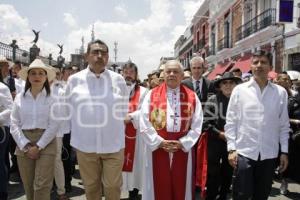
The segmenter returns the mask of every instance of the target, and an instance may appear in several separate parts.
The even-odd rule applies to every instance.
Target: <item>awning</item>
[[[268,74],[268,79],[271,80],[275,79],[276,78],[278,74],[274,71],[270,71]]]
[[[233,68],[232,69],[238,68],[244,73],[249,72],[251,69],[251,57],[253,56],[249,55],[247,55],[241,58],[236,62],[235,63]]]
[[[229,71],[226,69],[229,69],[232,65],[234,63],[230,62],[226,62],[226,63],[217,64],[215,67],[208,76],[207,78],[210,80],[214,80],[217,75],[220,74],[222,75],[225,71]]]

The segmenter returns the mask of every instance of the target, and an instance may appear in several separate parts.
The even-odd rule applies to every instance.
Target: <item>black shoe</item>
[[[131,191],[129,191],[129,200],[139,200],[138,194],[139,192],[139,190],[135,188]]]
[[[8,193],[4,192],[0,192],[0,200],[7,200],[8,198]]]
[[[65,186],[66,193],[70,193],[72,191],[72,187],[71,183],[66,183]]]

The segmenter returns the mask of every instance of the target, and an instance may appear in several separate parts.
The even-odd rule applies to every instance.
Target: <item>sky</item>
[[[47,56],[51,53],[56,58],[59,51],[57,44],[64,44],[64,49],[63,56],[70,61],[70,54],[75,52],[81,45],[81,38],[84,37],[85,43],[85,50],[87,44],[91,39],[91,30],[94,25],[95,39],[100,39],[108,44],[110,51],[110,60],[114,62],[114,55],[113,50],[115,41],[118,41],[118,50],[117,61],[124,62],[130,59],[138,65],[140,78],[144,79],[148,73],[157,68],[161,57],[168,57],[174,55],[174,45],[179,36],[183,34],[187,26],[191,21],[192,17],[204,0],[84,0],[28,0],[24,1],[20,0],[0,0],[0,41],[8,44],[13,39],[17,39],[20,48],[27,50],[32,46],[31,41],[35,38],[32,29],[40,31],[39,40],[37,44],[41,49],[40,55]]]

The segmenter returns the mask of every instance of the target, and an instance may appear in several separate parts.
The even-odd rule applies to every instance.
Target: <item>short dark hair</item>
[[[14,64],[19,66],[21,68],[22,67],[22,63],[21,62],[17,60],[17,61],[14,62]]]
[[[91,45],[98,43],[98,44],[103,45],[107,48],[107,54],[109,51],[109,49],[105,42],[101,41],[103,40],[96,39],[96,40],[89,42],[87,48],[87,54],[89,54],[90,53]]]
[[[253,53],[252,58],[253,59],[255,57],[262,57],[262,56],[267,58],[269,62],[269,63],[272,67],[272,63],[273,57],[271,53],[267,51],[263,50],[257,50],[257,51]]]

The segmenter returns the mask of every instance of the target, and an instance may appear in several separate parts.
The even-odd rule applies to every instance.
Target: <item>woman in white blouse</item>
[[[54,98],[50,96],[50,90],[49,81],[53,80],[55,76],[55,72],[51,68],[46,66],[41,60],[37,59],[31,63],[29,67],[21,70],[18,75],[22,79],[26,81],[24,92],[18,94],[13,105],[11,116],[11,125],[10,130],[13,137],[17,144],[16,154],[20,172],[24,187],[27,199],[30,200],[50,200],[50,194],[54,173],[54,163],[56,152],[56,144],[54,139],[56,135],[59,124],[54,119],[56,115],[55,102]]]

